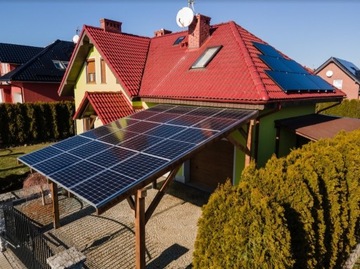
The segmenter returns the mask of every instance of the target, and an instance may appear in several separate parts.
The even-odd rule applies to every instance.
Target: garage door
[[[209,147],[206,148],[194,156],[190,161],[190,184],[197,187],[205,190],[212,191],[220,184],[224,183],[228,177],[229,178],[232,179],[233,175],[233,164],[234,146],[229,142],[225,140],[220,140],[215,143]]]

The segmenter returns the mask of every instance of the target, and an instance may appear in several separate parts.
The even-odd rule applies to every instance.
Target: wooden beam
[[[169,185],[169,184],[173,179],[175,177],[181,166],[182,165],[179,165],[176,167],[171,171],[154,198],[146,211],[145,216],[145,224],[148,222],[156,208],[160,202],[165,193],[165,191]]]
[[[248,148],[244,146],[234,138],[233,137],[232,135],[229,135],[225,138],[229,141],[234,145],[240,150],[246,154],[249,155],[251,154],[249,149]]]
[[[145,255],[146,251],[145,238],[145,204],[146,190],[144,189],[139,189],[136,193],[136,200],[135,221],[136,251],[136,269],[145,269],[146,264]]]
[[[133,198],[131,197],[133,196],[128,196],[127,199],[129,205],[132,210],[135,210],[135,202]]]
[[[53,211],[53,223],[54,229],[60,228],[59,208],[58,197],[58,191],[57,184],[53,182],[50,182],[50,189],[52,197]]]

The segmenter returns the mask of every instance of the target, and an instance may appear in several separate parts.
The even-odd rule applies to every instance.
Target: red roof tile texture
[[[130,96],[137,96],[140,88],[141,81],[145,64],[149,46],[150,38],[137,36],[124,33],[119,33],[107,32],[100,28],[88,26],[84,26],[84,29],[93,42],[100,53],[114,73],[118,77],[119,81]]]
[[[90,104],[95,111],[96,114],[104,125],[114,121],[127,116],[134,113],[134,110],[131,105],[122,92],[86,92],[82,101],[74,116],[74,119],[78,119],[81,118],[88,104]]]
[[[259,104],[284,100],[290,100],[309,99],[327,97],[342,97],[343,95],[339,90],[334,93],[297,93],[287,94],[276,84],[272,81],[264,71],[269,69],[259,57],[260,52],[254,46],[252,42],[266,43],[235,23],[231,22],[215,25],[211,29],[211,35],[199,49],[189,49],[185,46],[173,45],[174,41],[179,37],[188,35],[187,31],[152,38],[150,45],[140,92],[141,97],[204,101],[213,101],[217,102]],[[224,46],[205,68],[199,69],[191,69],[192,64],[200,57],[207,48],[220,45]]]

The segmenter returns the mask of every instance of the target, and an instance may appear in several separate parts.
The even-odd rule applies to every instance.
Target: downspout
[[[257,117],[255,123],[255,133],[254,150],[254,159],[257,164],[258,155],[259,141],[259,124],[261,119],[268,116],[273,114],[281,110],[281,108],[282,108],[280,103],[277,103],[277,107],[270,111]]]

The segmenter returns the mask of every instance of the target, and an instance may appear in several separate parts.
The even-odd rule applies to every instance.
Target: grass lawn
[[[21,188],[22,184],[22,180],[28,175],[29,169],[27,166],[17,162],[17,157],[21,156],[23,155],[50,145],[50,143],[43,143],[29,146],[25,146],[17,147],[12,148],[0,149],[0,193],[2,193],[13,190]]]

